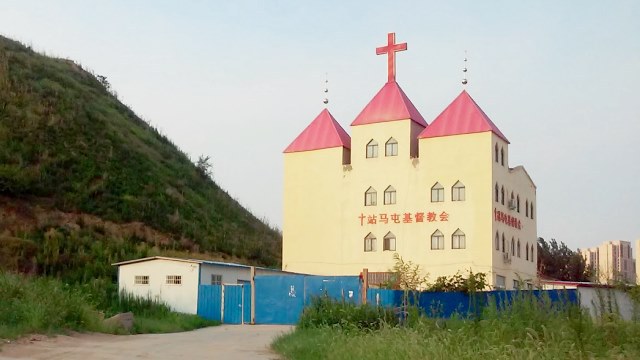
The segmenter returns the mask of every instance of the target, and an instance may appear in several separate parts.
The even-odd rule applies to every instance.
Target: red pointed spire
[[[298,152],[337,147],[344,147],[350,149],[351,143],[350,137],[330,113],[328,109],[324,109],[283,152],[286,153]]]
[[[433,121],[419,136],[419,138],[425,138],[464,134],[484,132],[491,131],[499,137],[509,143],[507,139],[493,122],[489,118],[464,89],[461,94],[439,115]]]
[[[399,120],[410,119],[426,128],[427,123],[419,112],[404,92],[396,82],[388,82],[383,87],[374,97],[350,125],[352,126]]]

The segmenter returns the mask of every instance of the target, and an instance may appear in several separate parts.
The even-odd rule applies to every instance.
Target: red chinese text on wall
[[[522,228],[521,221],[515,217],[507,214],[494,208],[494,218],[496,221],[501,222],[507,225],[515,228],[520,229]]]
[[[386,224],[393,223],[397,224],[404,223],[408,223],[441,222],[447,222],[449,219],[449,214],[443,211],[439,215],[435,212],[420,212],[412,213],[408,212],[399,214],[400,213],[393,213],[389,214],[385,213],[373,214],[366,214],[362,213],[358,216],[361,226],[368,224],[374,224],[381,223]]]

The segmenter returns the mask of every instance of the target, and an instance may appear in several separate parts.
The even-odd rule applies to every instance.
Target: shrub
[[[350,329],[369,330],[379,329],[386,325],[394,326],[398,324],[398,320],[392,309],[368,305],[370,304],[358,305],[344,301],[337,301],[325,296],[312,298],[310,305],[304,309],[300,320],[298,324],[299,328],[310,328],[330,326],[331,327],[339,327],[346,330]]]

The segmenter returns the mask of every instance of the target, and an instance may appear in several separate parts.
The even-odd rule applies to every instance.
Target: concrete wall
[[[185,313],[196,314],[197,310],[197,305],[199,268],[199,264],[187,262],[156,259],[137,263],[127,264],[119,266],[119,290],[121,293],[126,292],[139,297],[149,297],[155,300],[164,302],[175,311]],[[181,285],[169,284],[165,283],[167,275],[180,275],[182,280]],[[149,276],[149,285],[138,285],[134,283],[135,275],[145,276]]]
[[[578,291],[580,295],[580,302],[582,307],[588,310],[590,314],[594,319],[608,313],[619,314],[621,318],[628,321],[634,318],[635,305],[629,295],[623,291],[616,289],[582,287],[578,287]]]

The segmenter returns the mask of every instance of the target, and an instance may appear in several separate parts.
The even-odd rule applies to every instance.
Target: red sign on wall
[[[522,228],[521,221],[515,217],[507,214],[494,208],[494,217],[495,221],[501,222],[507,225],[515,228],[520,229]]]
[[[435,212],[419,212],[413,213],[409,212],[401,213],[387,213],[367,214],[361,213],[358,217],[360,221],[360,225],[381,223],[385,224],[394,223],[396,224],[405,223],[443,222],[447,222],[449,219],[449,214],[443,211],[439,214]]]

